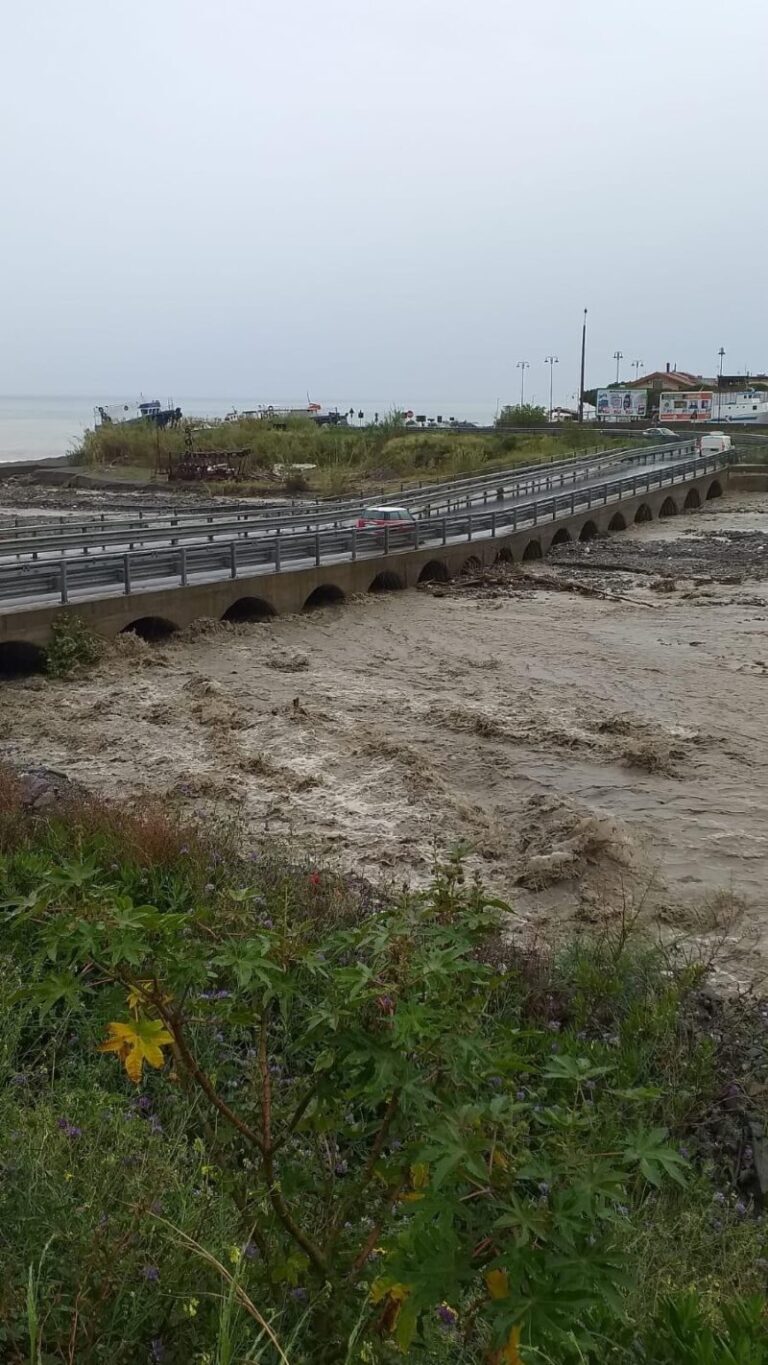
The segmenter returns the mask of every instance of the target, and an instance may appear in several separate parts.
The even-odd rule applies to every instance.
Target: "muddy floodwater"
[[[254,841],[270,831],[347,870],[412,886],[428,879],[436,854],[463,842],[471,867],[508,900],[523,924],[548,936],[565,922],[639,911],[674,933],[728,941],[732,980],[747,979],[768,955],[768,496],[732,494],[699,511],[571,550],[551,564],[537,564],[534,584],[502,570],[485,580],[353,600],[343,606],[261,624],[200,630],[158,645],[121,641],[94,673],[76,681],[17,680],[0,684],[0,750],[18,761],[48,765],[111,797],[159,793],[188,812],[237,814]],[[539,581],[552,574],[553,590]]]

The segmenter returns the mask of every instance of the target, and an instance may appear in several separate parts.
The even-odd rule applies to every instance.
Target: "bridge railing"
[[[345,528],[285,533],[243,540],[237,539],[104,554],[0,567],[0,601],[22,605],[34,600],[52,599],[65,604],[75,596],[126,594],[151,587],[186,586],[191,580],[208,581],[257,573],[279,573],[295,569],[405,553],[482,540],[537,527],[569,516],[691,480],[726,467],[732,457],[727,452],[661,465],[636,475],[620,475],[601,484],[575,488],[500,509],[456,512],[401,528]]]

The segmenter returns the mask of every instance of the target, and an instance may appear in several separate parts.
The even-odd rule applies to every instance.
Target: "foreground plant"
[[[116,831],[100,836],[89,821],[88,852],[73,857],[60,830],[45,849],[23,848],[6,856],[6,940],[24,969],[14,993],[16,1017],[27,1019],[18,1046],[38,1051],[48,1076],[83,1074],[99,1100],[69,1102],[49,1140],[87,1220],[88,1188],[77,1177],[89,1154],[105,1182],[113,1143],[123,1186],[112,1254],[133,1265],[130,1310],[147,1351],[161,1338],[167,1361],[374,1362],[396,1358],[512,1365],[543,1360],[604,1362],[626,1333],[627,1298],[640,1269],[627,1254],[634,1235],[630,1215],[686,1184],[687,1164],[667,1130],[690,1110],[695,1085],[704,1086],[706,1055],[683,1038],[675,1051],[675,1015],[696,977],[665,978],[651,955],[622,964],[623,943],[601,955],[577,954],[568,970],[569,998],[551,982],[540,990],[534,971],[499,939],[507,908],[465,883],[459,860],[440,869],[429,892],[389,904],[373,904],[323,873],[260,862],[241,864],[153,832],[156,864],[115,861]],[[103,1314],[115,1296],[128,1303],[99,1250],[106,1236],[98,1221],[72,1288],[51,1288],[45,1329],[53,1360],[61,1342],[79,1341],[79,1360],[98,1360],[94,1322],[113,1359],[139,1360],[135,1339],[121,1358]],[[675,1095],[648,1085],[648,1072],[674,1055]],[[40,1159],[39,1104],[27,1109]],[[123,1138],[108,1090],[129,1119]],[[219,1341],[218,1354],[195,1355],[201,1341]]]

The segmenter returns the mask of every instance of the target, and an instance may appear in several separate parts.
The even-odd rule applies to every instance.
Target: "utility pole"
[[[618,385],[620,377],[620,363],[623,358],[623,354],[619,349],[613,353],[613,357],[616,361],[616,382]]]
[[[522,360],[517,363],[516,369],[517,368],[521,370],[521,390],[520,403],[521,407],[524,406],[524,396],[525,374],[525,370],[530,367],[530,363],[526,360]]]
[[[550,365],[550,385],[549,420],[551,425],[553,419],[553,374],[554,364],[559,363],[559,358],[554,355],[545,356],[545,363]]]
[[[584,311],[582,335],[581,358],[580,381],[578,412],[578,422],[583,425],[584,414],[585,363],[586,353],[587,310],[585,307]]]
[[[632,366],[635,370],[635,383],[639,378],[639,372],[645,363],[641,360],[636,360],[632,362]]]
[[[720,422],[721,416],[721,397],[722,385],[723,363],[726,352],[724,348],[721,346],[718,352],[719,360],[718,383],[718,422]]]

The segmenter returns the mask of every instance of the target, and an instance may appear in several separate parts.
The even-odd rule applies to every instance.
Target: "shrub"
[[[105,645],[103,639],[97,635],[77,616],[68,613],[55,619],[51,626],[51,639],[46,651],[46,671],[53,677],[66,677],[81,669],[92,665],[101,658]]]

